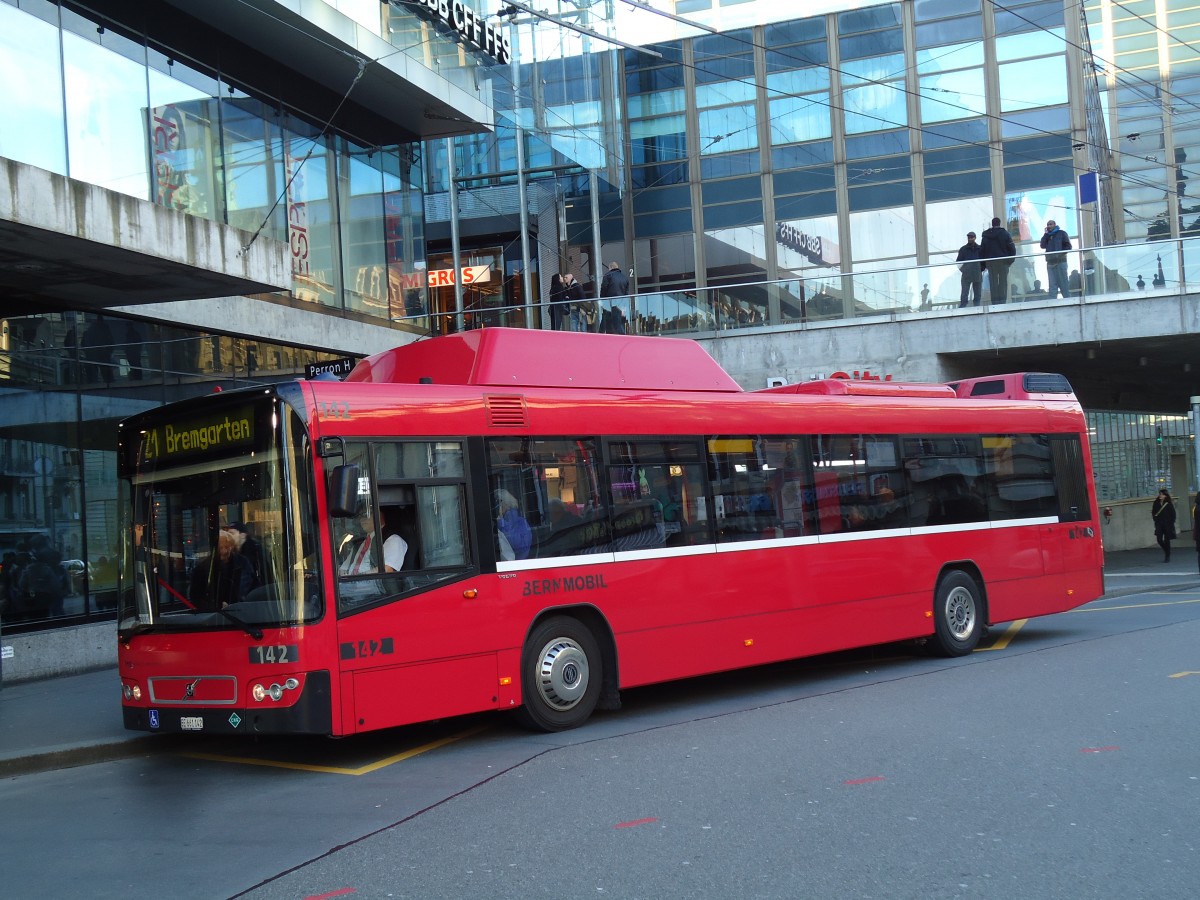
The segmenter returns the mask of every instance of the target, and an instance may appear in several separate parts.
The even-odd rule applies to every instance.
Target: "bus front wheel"
[[[534,630],[526,641],[522,656],[522,681],[523,707],[519,714],[526,725],[541,731],[554,732],[574,728],[584,723],[596,707],[602,683],[602,661],[598,643],[589,629],[576,619],[565,616],[556,616],[545,621]]]
[[[935,591],[934,610],[935,632],[928,645],[935,655],[950,657],[963,656],[973,651],[980,641],[984,628],[981,589],[975,579],[961,571],[951,571],[941,578]]]

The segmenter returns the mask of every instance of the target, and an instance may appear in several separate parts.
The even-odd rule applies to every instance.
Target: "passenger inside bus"
[[[388,574],[415,567],[416,552],[409,553],[410,547],[415,548],[414,529],[411,518],[411,507],[407,508],[409,515],[406,515],[406,508],[399,506],[381,506],[380,511],[382,532],[384,536],[383,551],[384,571]]]
[[[217,545],[209,555],[198,560],[191,574],[188,600],[197,611],[215,611],[242,600],[250,587],[252,576],[250,565],[236,551],[236,539],[226,530],[220,528],[217,532]]]
[[[501,560],[508,561],[519,559],[525,559],[529,557],[532,544],[532,532],[527,520],[519,513],[519,506],[513,494],[504,488],[499,488],[494,493],[497,512],[497,536]]]

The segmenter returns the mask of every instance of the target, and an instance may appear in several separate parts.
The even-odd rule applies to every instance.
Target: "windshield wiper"
[[[239,617],[228,611],[228,609],[221,607],[216,611],[239,627],[249,635],[256,640],[262,640],[264,634],[261,628],[245,621]]]

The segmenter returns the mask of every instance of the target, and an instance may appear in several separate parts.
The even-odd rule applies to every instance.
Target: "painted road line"
[[[977,647],[974,652],[980,652],[1005,649],[1020,630],[1029,621],[1027,618],[1012,621],[1006,630],[995,642],[988,646],[984,647]]]
[[[457,734],[422,745],[401,753],[355,768],[328,766],[216,754],[189,752],[178,754],[184,757],[219,762],[280,768],[320,773],[359,776],[384,768],[475,735],[485,730],[488,726],[478,726]]]
[[[1089,605],[1066,611],[1068,614],[1088,612],[1139,609],[1154,607],[1195,604],[1200,603],[1200,598],[1193,599],[1158,602],[1152,602],[1122,605],[1118,606],[1097,606],[1091,605],[1100,601],[1093,601]],[[1145,592],[1150,595],[1165,596],[1178,596],[1170,592]]]

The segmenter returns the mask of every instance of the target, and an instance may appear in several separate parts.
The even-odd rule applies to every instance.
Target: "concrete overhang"
[[[360,79],[347,98],[351,103],[340,107],[338,124],[347,132],[379,144],[428,139],[491,130],[495,121],[486,77],[474,77],[472,90],[462,88],[321,0],[168,0],[168,4],[213,32],[244,40],[254,53],[275,67],[278,72],[293,71],[340,99],[354,82],[359,60],[369,60]],[[231,72],[240,64],[258,62],[244,58],[230,61]],[[390,141],[378,134],[390,125]],[[376,122],[365,122],[363,115],[376,118]]]
[[[253,243],[248,232],[169,209],[15,161],[0,159],[0,316],[28,314],[51,309],[98,310],[110,307],[289,290],[292,282],[286,243],[259,236]]]

